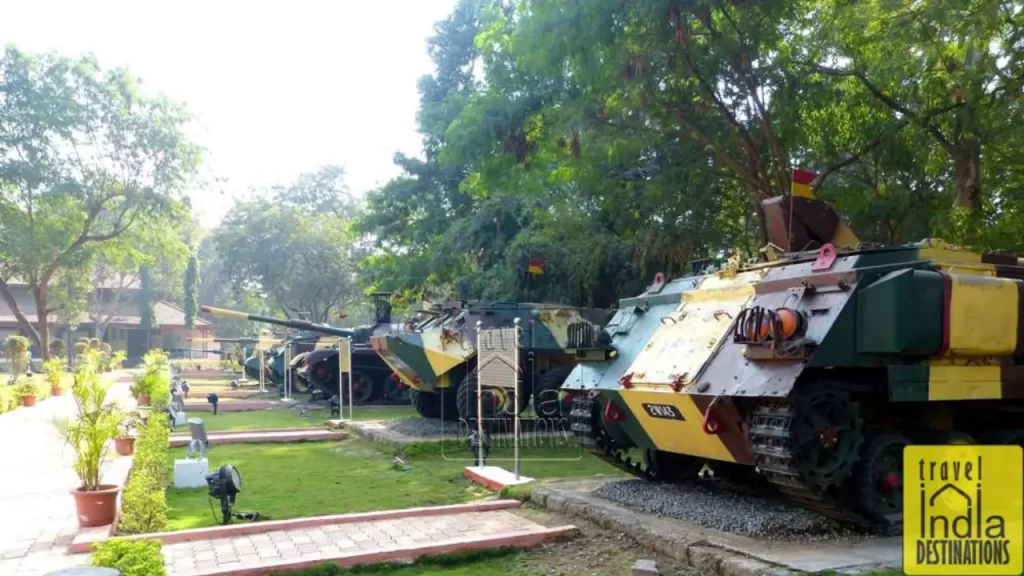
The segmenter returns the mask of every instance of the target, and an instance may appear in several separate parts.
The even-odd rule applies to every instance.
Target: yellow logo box
[[[1021,575],[1024,569],[1024,455],[1020,446],[945,445],[941,446],[907,446],[903,455],[904,524],[903,545],[903,570],[910,576],[954,576]]]

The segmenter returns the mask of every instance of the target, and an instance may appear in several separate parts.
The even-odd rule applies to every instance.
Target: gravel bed
[[[447,436],[448,437],[459,434],[460,431],[459,422],[444,421],[437,419],[432,419],[417,417],[410,418],[401,418],[388,421],[385,425],[388,430],[411,437],[427,438]]]
[[[604,484],[594,493],[601,497],[642,512],[678,519],[725,532],[771,540],[815,541],[859,538],[864,534],[827,517],[771,497],[753,495],[743,488],[717,482],[714,486],[700,483],[664,484],[647,482],[642,480],[625,480]]]

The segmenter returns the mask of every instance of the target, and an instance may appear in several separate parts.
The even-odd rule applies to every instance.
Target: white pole
[[[520,338],[521,318],[514,318],[514,355],[515,377],[515,391],[513,408],[514,412],[514,474],[517,481],[520,479],[520,459],[519,452],[520,430],[519,402],[520,396],[520,372],[519,367],[520,361],[519,352]]]
[[[289,401],[291,400],[291,370],[290,366],[291,358],[291,347],[290,343],[286,341],[284,345],[284,374],[285,396],[284,400]]]
[[[259,384],[260,392],[265,392],[265,365],[263,349],[259,347]]]
[[[345,338],[346,348],[347,365],[349,369],[349,383],[348,387],[349,405],[349,419],[354,421],[354,409],[352,387],[353,374],[352,369],[351,351],[352,347],[352,341],[350,337]],[[339,358],[342,356],[339,352]]]
[[[482,384],[479,369],[479,351],[483,350],[481,338],[482,330],[482,321],[477,321],[476,327],[477,329],[477,340],[476,347],[478,352],[477,381],[477,402],[478,462],[478,468],[482,470],[484,465],[483,454],[484,449],[483,420]]]

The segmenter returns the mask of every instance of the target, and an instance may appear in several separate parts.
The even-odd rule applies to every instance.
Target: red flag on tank
[[[543,275],[544,273],[543,268],[545,263],[544,259],[540,258],[532,258],[529,260],[528,271],[529,273],[535,275]]]
[[[791,179],[791,195],[814,199],[815,195],[811,186],[816,174],[810,171],[793,168]]]

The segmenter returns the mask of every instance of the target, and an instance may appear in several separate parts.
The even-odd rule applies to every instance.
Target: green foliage
[[[82,490],[95,490],[100,484],[102,465],[108,453],[107,443],[116,436],[122,416],[115,405],[106,403],[109,385],[101,380],[97,374],[98,352],[90,350],[75,369],[72,393],[77,409],[75,418],[60,417],[54,418],[54,424],[62,438],[75,452],[74,469],[80,480]]]
[[[81,360],[86,357],[90,349],[88,341],[79,340],[75,343],[73,347],[74,355],[76,362]]]
[[[28,339],[19,335],[11,335],[6,338],[4,342],[4,358],[5,356],[8,371],[11,375],[12,382],[25,373],[29,365],[30,359],[30,343]]]
[[[148,396],[150,404],[154,411],[159,412],[167,408],[170,402],[170,383],[168,370],[170,365],[170,361],[165,353],[158,349],[152,349],[142,356],[142,372],[134,377],[134,381],[131,390],[132,395],[137,399],[143,396]]]
[[[6,413],[16,408],[20,405],[20,398],[16,395],[14,386],[0,386],[0,414]]]
[[[50,352],[51,356],[61,359],[65,359],[67,356],[67,348],[66,343],[60,339],[56,339],[50,342]]]
[[[185,324],[189,329],[193,328],[196,314],[198,311],[198,292],[199,282],[198,257],[194,250],[189,259],[185,274],[184,284],[185,300],[184,304]]]
[[[74,326],[82,312],[82,281],[100,252],[130,232],[179,218],[185,207],[184,189],[194,172],[201,152],[184,134],[184,126],[191,118],[181,106],[165,98],[146,95],[135,77],[123,69],[103,69],[93,57],[71,59],[55,54],[27,54],[10,46],[0,60],[0,148],[6,151],[0,163],[0,217],[5,229],[0,238],[0,290],[9,302],[13,301],[7,281],[16,277],[28,283],[38,312],[33,324],[16,305],[13,310],[20,326],[48,357],[49,328],[46,314],[58,309],[64,323]],[[54,308],[49,295],[65,300]]]
[[[140,328],[147,331],[153,330],[157,327],[153,308],[154,300],[152,280],[149,266],[144,266],[140,271],[140,289],[139,300]]]
[[[60,387],[65,365],[64,360],[60,357],[55,355],[43,363],[43,368],[46,376],[46,380],[51,389],[55,389]]]
[[[233,287],[236,294],[241,294],[249,287],[258,286],[273,306],[292,318],[307,315],[315,322],[332,322],[333,312],[344,310],[354,321],[353,305],[364,304],[357,290],[355,263],[365,255],[351,228],[350,216],[354,211],[354,205],[343,185],[339,168],[328,166],[313,174],[304,174],[290,187],[273,189],[258,199],[236,202],[214,235],[215,250],[221,261],[220,276]]]
[[[95,567],[104,567],[117,569],[121,576],[166,576],[161,541],[154,539],[145,539],[131,540],[120,538],[113,538],[93,545],[93,551],[90,563]]]
[[[27,397],[34,397],[41,400],[39,387],[29,378],[21,377],[14,386],[14,392],[16,396],[23,399]]]
[[[141,428],[138,438],[135,440],[132,471],[123,493],[121,520],[118,532],[125,534],[136,534],[157,532],[166,529],[167,515],[166,491],[168,479],[169,429],[167,421],[167,415],[161,412],[153,412]]]

